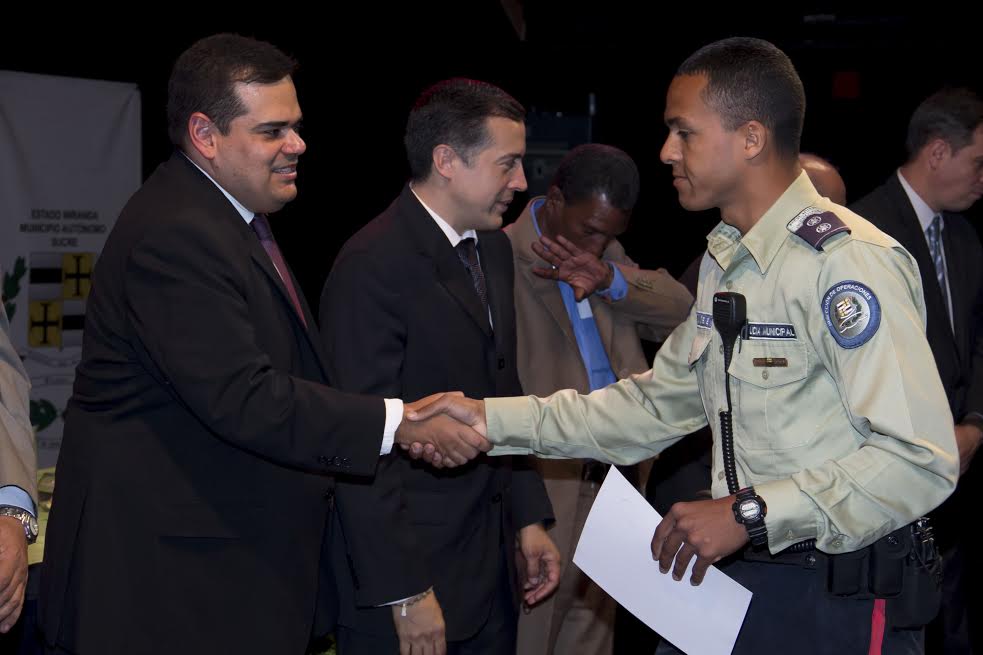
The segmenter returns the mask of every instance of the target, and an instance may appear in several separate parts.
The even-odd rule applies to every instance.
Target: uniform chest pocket
[[[739,441],[746,450],[763,450],[776,451],[799,447],[810,443],[815,436],[815,430],[807,428],[807,422],[801,416],[808,413],[807,387],[804,383],[809,371],[809,352],[803,343],[793,342],[749,340],[742,343],[739,352],[736,347],[729,371],[739,381],[732,390],[735,421],[740,423],[744,429]]]

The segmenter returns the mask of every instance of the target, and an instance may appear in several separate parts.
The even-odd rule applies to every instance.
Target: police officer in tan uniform
[[[900,595],[873,572],[871,549],[893,544],[908,551],[923,544],[907,526],[943,501],[956,485],[958,462],[952,418],[925,335],[925,309],[917,265],[906,250],[859,216],[819,195],[797,162],[805,104],[802,84],[787,56],[767,41],[734,37],[705,46],[683,63],[669,87],[665,117],[669,132],[661,157],[671,168],[681,204],[688,210],[720,209],[722,221],[709,235],[695,307],[658,352],[652,369],[585,396],[567,389],[542,400],[536,397],[474,400],[445,396],[422,413],[446,411],[486,432],[496,454],[527,453],[628,463],[646,459],[709,422],[714,433],[712,500],[675,504],[656,529],[651,547],[662,571],[679,580],[695,556],[691,582],[698,585],[713,562],[755,594],[734,653],[921,653],[920,618],[912,619],[882,597]],[[664,642],[659,652],[676,652]]]

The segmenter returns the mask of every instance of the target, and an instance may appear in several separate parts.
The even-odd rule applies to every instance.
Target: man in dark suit
[[[438,438],[438,445],[465,455],[475,446],[449,447],[459,433],[447,423],[421,435],[401,424],[402,402],[342,393],[328,388],[314,321],[269,230],[266,216],[296,197],[297,162],[306,147],[298,132],[301,116],[291,75],[295,63],[273,46],[234,35],[219,35],[199,41],[177,59],[169,84],[168,114],[170,137],[177,150],[128,202],[108,239],[95,274],[81,361],[67,415],[55,497],[48,527],[42,590],[43,627],[51,653],[212,653],[302,654],[312,634],[328,630],[336,609],[324,590],[334,584],[317,574],[332,502],[333,476],[343,472],[372,476],[379,458],[397,441]]]
[[[887,182],[850,207],[896,239],[917,259],[923,285],[927,315],[927,336],[953,413],[962,477],[955,493],[933,516],[946,561],[942,611],[937,626],[942,632],[945,653],[971,653],[968,636],[963,555],[974,552],[960,547],[973,530],[978,484],[973,474],[966,475],[983,435],[983,252],[976,231],[960,213],[968,208],[983,195],[983,100],[967,89],[948,89],[932,95],[917,108],[910,121],[907,138],[908,161]]]
[[[359,231],[341,250],[321,297],[320,314],[330,379],[342,390],[417,399],[449,388],[480,397],[519,393],[513,296],[513,266],[509,240],[498,228],[514,193],[527,188],[521,162],[525,149],[524,108],[500,88],[481,82],[460,79],[441,82],[423,93],[409,116],[405,139],[412,179],[389,208]],[[518,543],[527,602],[533,603],[554,589],[559,577],[559,555],[543,527],[553,518],[542,481],[525,459],[481,457],[449,473],[426,469],[400,453],[384,458],[375,480],[339,481],[337,492],[338,518],[344,529],[335,532],[336,576],[340,589],[339,652],[343,655],[385,653],[443,653],[444,641],[428,627],[446,622],[447,653],[508,653],[514,650],[516,618],[515,551]],[[388,601],[410,596],[410,608],[384,606]]]

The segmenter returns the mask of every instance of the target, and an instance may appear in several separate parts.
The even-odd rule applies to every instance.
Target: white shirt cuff
[[[386,415],[383,438],[381,448],[380,455],[386,455],[390,453],[394,444],[396,430],[399,426],[403,417],[404,405],[402,399],[395,399],[385,398]]]
[[[392,606],[400,604],[420,594],[415,594],[413,595],[399,600],[381,604],[376,607],[381,607]]]

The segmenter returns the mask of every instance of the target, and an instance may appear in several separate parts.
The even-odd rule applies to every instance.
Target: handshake
[[[465,464],[482,453],[491,450],[492,445],[487,439],[487,430],[484,401],[467,398],[460,392],[447,392],[432,395],[411,403],[405,403],[403,418],[395,434],[395,441],[414,459],[422,459],[436,468],[451,468]]]

